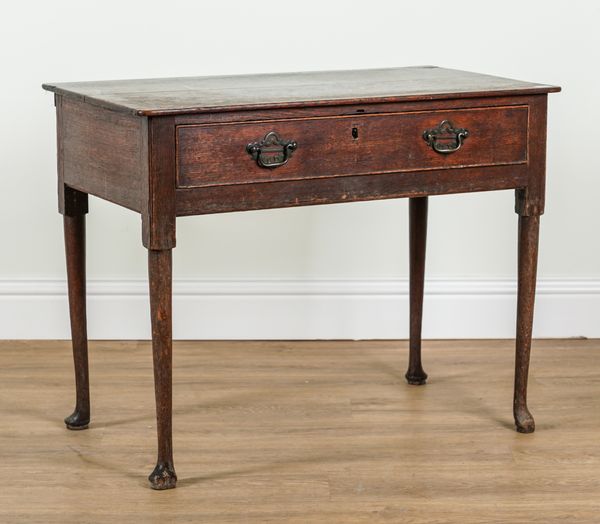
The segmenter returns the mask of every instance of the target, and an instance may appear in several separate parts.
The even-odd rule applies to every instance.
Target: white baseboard
[[[178,339],[395,339],[408,337],[408,283],[403,280],[313,280],[309,281],[271,280],[182,280],[174,282],[174,336]],[[426,282],[423,338],[513,338],[515,322],[516,285],[513,280],[431,280]],[[64,339],[70,337],[65,282],[57,280],[0,280],[0,339]],[[535,337],[600,337],[600,280],[539,280],[538,285],[534,330]],[[93,339],[147,339],[151,335],[146,281],[95,280],[88,283],[88,310],[89,336]]]

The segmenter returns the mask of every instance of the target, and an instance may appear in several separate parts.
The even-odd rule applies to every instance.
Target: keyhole
[[[353,127],[352,130],[352,135],[353,139],[358,139],[358,129],[357,127]]]

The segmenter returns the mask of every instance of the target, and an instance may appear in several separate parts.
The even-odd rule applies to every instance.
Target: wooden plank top
[[[559,87],[513,80],[505,78],[431,66],[397,68],[226,76],[104,81],[46,84],[42,88],[64,96],[78,98],[98,106],[145,116],[152,116],[251,109],[389,102],[547,93],[560,91]]]

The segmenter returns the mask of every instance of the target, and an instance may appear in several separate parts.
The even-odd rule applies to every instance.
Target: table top
[[[560,87],[519,81],[505,78],[431,66],[398,68],[224,76],[102,81],[44,84],[43,88],[64,96],[78,98],[99,106],[145,116],[167,115],[248,109],[279,108],[305,106],[389,102],[546,93],[559,91]]]

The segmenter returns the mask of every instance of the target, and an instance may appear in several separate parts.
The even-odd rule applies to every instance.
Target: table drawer
[[[527,162],[528,106],[506,106],[469,109],[303,118],[254,122],[184,125],[177,126],[177,185],[181,188],[373,174],[516,164]]]

